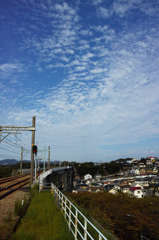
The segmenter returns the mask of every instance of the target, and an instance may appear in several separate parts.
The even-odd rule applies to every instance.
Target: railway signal
[[[36,156],[37,154],[37,146],[35,145],[33,145],[32,150],[32,151]]]

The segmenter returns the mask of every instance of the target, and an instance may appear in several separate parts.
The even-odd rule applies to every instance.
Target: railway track
[[[27,174],[22,174],[17,176],[13,176],[0,179],[0,184],[2,184],[13,180],[21,178],[25,176],[30,175],[31,174],[25,173]]]
[[[0,192],[0,200],[11,194],[16,191],[29,184],[30,180],[30,174],[23,174],[23,175],[16,177],[11,177],[4,179],[2,179],[0,183],[1,183]],[[38,176],[41,173],[37,173],[37,178]],[[11,182],[12,180],[12,184]]]
[[[13,188],[10,186],[6,189],[2,189],[0,190],[1,192],[0,196],[0,200],[4,198],[14,192],[27,185],[29,185],[27,184],[31,181],[30,180],[29,178],[28,180],[26,180],[16,184],[17,186]],[[15,185],[14,183],[13,185]]]

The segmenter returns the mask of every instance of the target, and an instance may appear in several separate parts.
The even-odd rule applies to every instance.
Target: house
[[[154,167],[159,167],[159,160],[156,160],[154,164]]]
[[[76,186],[78,188],[87,188],[88,185],[84,183],[77,183]]]
[[[92,179],[92,175],[88,174],[84,175],[84,180]]]
[[[143,179],[141,178],[138,179],[133,183],[137,185],[137,184],[143,188],[144,187],[149,187],[149,184],[148,179],[147,181],[144,177]]]
[[[152,166],[153,164],[151,159],[147,159],[146,162],[147,167],[148,166]]]
[[[128,185],[128,180],[123,180],[120,182],[120,186]]]
[[[92,179],[89,179],[85,181],[87,185],[90,185],[92,183]]]
[[[140,187],[142,190],[144,188],[141,182],[139,183],[134,182],[134,183],[131,184],[130,188],[135,187]]]
[[[114,184],[108,184],[104,186],[105,190],[105,191],[109,192],[110,190],[114,188]]]
[[[140,170],[139,169],[135,169],[135,175],[140,175]]]
[[[145,169],[141,169],[140,172],[140,174],[146,174],[146,173]]]
[[[147,158],[151,160],[151,161],[156,159],[156,157],[154,157],[151,156]]]
[[[138,163],[140,160],[140,159],[133,158],[132,160],[133,164],[134,162]]]
[[[109,192],[109,193],[116,194],[119,192],[115,189],[113,187]]]
[[[131,186],[129,185],[123,185],[125,186],[121,186],[121,191],[124,193],[128,193]]]
[[[72,193],[84,192],[88,192],[88,189],[86,188],[76,188],[78,187],[72,189]]]
[[[141,161],[138,165],[140,169],[141,168],[145,167],[144,163],[142,162]]]
[[[94,176],[96,181],[99,181],[101,178],[101,174],[98,173]]]
[[[74,188],[76,185],[77,184],[81,183],[81,180],[79,179],[75,179],[74,178],[73,183]]]
[[[129,189],[129,193],[134,196],[138,198],[142,198],[143,196],[143,189],[142,191],[141,187],[132,187]]]
[[[155,167],[153,170],[153,174],[157,174],[158,173],[158,169]]]
[[[115,182],[111,181],[104,181],[103,184],[105,186],[109,184],[113,184]]]
[[[101,186],[97,183],[93,183],[89,185],[92,187],[97,187]]]
[[[90,186],[87,188],[89,192],[104,192],[105,190],[104,186],[98,186],[94,187]]]
[[[132,168],[129,172],[129,174],[135,175],[135,170],[133,169]]]
[[[148,174],[153,174],[153,171],[149,169],[149,170],[146,171],[146,175],[147,174],[150,175]]]

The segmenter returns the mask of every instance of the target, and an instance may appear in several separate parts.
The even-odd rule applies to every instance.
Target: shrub
[[[22,216],[26,208],[27,204],[26,195],[24,199],[25,200],[21,200],[15,201],[14,206],[14,215],[17,216]]]

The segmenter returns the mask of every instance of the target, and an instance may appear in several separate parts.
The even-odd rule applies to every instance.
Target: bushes
[[[13,168],[11,167],[0,167],[0,178],[7,177],[12,175]]]
[[[155,197],[138,199],[136,198],[131,198],[127,195],[122,193],[115,195],[105,192],[101,193],[78,193],[76,194],[70,193],[67,195],[78,203],[81,206],[85,209],[87,209],[90,213],[101,225],[107,229],[110,229],[122,239],[126,240],[135,239],[140,239],[140,231],[146,237],[152,240],[156,240],[159,239],[158,223],[159,221],[159,198]]]
[[[22,200],[15,201],[14,208],[14,215],[17,216],[22,216],[24,213],[26,209],[27,204],[26,195],[24,199],[25,200],[20,201]]]

